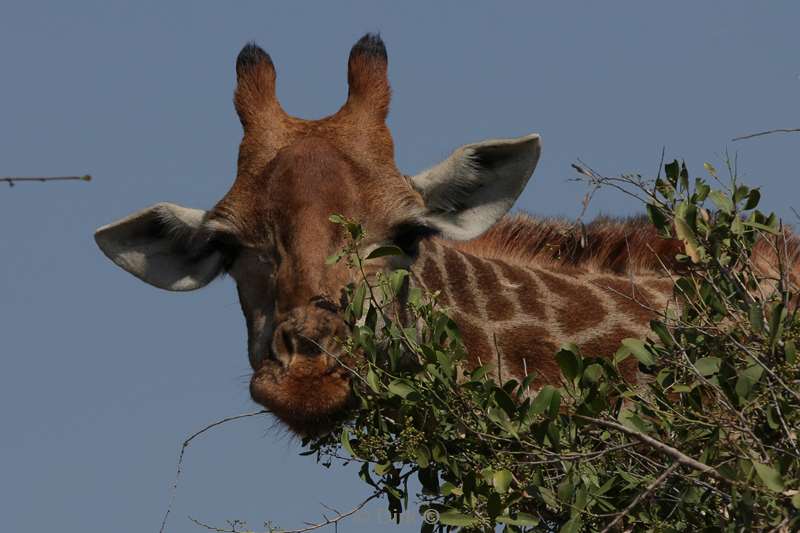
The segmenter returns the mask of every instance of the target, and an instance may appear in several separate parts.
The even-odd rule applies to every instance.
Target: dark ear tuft
[[[352,60],[357,56],[362,54],[371,58],[379,58],[387,62],[388,58],[386,48],[379,34],[375,33],[366,33],[353,47],[350,54],[350,59]]]
[[[240,75],[245,71],[262,62],[265,62],[272,66],[272,60],[268,53],[267,53],[254,42],[251,41],[244,46],[238,55],[236,62],[236,66],[237,74]]]
[[[381,121],[385,120],[388,112],[390,97],[391,93],[387,74],[388,66],[387,52],[383,42],[378,34],[372,34],[368,33],[357,42],[351,50],[348,62],[348,82],[349,86],[348,103],[349,108],[375,117]]]

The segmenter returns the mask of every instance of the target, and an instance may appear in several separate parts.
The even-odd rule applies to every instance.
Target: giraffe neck
[[[421,243],[419,254],[411,269],[413,283],[428,291],[440,291],[440,302],[459,326],[472,365],[492,363],[498,379],[522,378],[530,372],[536,372],[535,384],[559,383],[560,371],[554,356],[559,347],[568,342],[576,343],[585,355],[612,357],[625,337],[643,337],[649,334],[649,320],[666,306],[672,289],[672,282],[655,274],[636,274],[635,280],[605,271],[593,271],[531,262],[525,264],[509,259],[480,257],[458,249],[447,241],[432,239]],[[628,358],[620,368],[627,379],[636,380],[637,366],[635,360]]]

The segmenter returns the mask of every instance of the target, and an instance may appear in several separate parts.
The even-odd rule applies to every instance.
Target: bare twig
[[[673,458],[679,463],[689,467],[700,472],[708,474],[719,481],[725,483],[736,484],[736,481],[725,477],[712,467],[688,456],[671,446],[645,434],[628,428],[618,423],[606,420],[599,419],[576,414],[576,417],[607,428],[619,431],[634,437],[647,444],[653,448]]]
[[[165,529],[167,520],[172,508],[176,496],[179,479],[182,471],[182,463],[185,451],[192,440],[209,430],[228,422],[245,418],[262,415],[268,413],[265,409],[253,412],[227,417],[212,423],[195,432],[186,439],[182,444],[177,465],[176,474],[173,484],[170,490],[170,497],[167,509],[163,517],[159,533],[163,533]]]
[[[769,130],[752,134],[741,136],[733,138],[732,141],[743,140],[766,135],[777,133],[787,133],[800,132],[800,128],[783,128],[781,129],[777,129]]]
[[[638,505],[641,500],[648,496],[670,476],[679,465],[679,462],[675,462],[669,467],[645,489],[646,490],[636,496],[633,501],[608,524],[600,533],[609,533],[615,525],[619,522]]]
[[[353,515],[365,507],[369,502],[383,494],[383,490],[378,490],[352,509],[343,513],[336,511],[327,506],[323,505],[326,509],[332,510],[338,514],[330,518],[323,515],[324,521],[317,523],[307,523],[307,526],[302,528],[289,530],[279,529],[270,529],[270,533],[304,533],[332,525],[336,525],[341,521],[348,517]],[[218,533],[241,533],[234,525],[227,529],[209,524],[203,522],[189,515],[189,520],[206,529]]]
[[[0,182],[8,183],[9,187],[13,187],[18,182],[40,182],[63,181],[91,181],[91,175],[84,175],[82,176],[71,176],[49,177],[0,177]]]

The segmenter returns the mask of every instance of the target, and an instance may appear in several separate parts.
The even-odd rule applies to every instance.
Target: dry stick
[[[91,181],[91,175],[84,175],[82,176],[72,176],[50,177],[0,177],[0,182],[6,182],[11,188],[18,182],[38,182],[61,181]]]
[[[308,523],[307,527],[298,529],[288,530],[281,529],[271,530],[277,533],[304,533],[332,525],[337,526],[339,522],[363,509],[369,502],[383,494],[383,491],[377,491],[363,501],[357,506],[350,510],[344,513],[338,513],[334,518],[328,518],[323,515],[326,521],[318,523]],[[204,523],[190,516],[188,518],[196,524],[209,530],[220,533],[240,533],[235,528],[227,529],[220,528],[209,524]]]
[[[733,138],[732,141],[743,140],[775,133],[785,133],[800,132],[800,128],[784,128],[780,129],[775,129],[742,136]]]
[[[268,410],[259,410],[259,411],[227,417],[210,424],[192,434],[182,444],[177,465],[175,480],[170,490],[170,497],[168,506],[163,518],[159,532],[160,533],[164,532],[167,520],[175,500],[179,480],[182,470],[182,463],[185,451],[193,439],[213,428],[228,422],[244,418],[256,416],[268,413]]]
[[[680,462],[675,462],[669,467],[645,489],[646,490],[636,496],[633,501],[608,524],[600,533],[607,533],[611,531],[613,527],[632,511],[641,500],[648,496],[669,477],[675,469],[679,466]]]

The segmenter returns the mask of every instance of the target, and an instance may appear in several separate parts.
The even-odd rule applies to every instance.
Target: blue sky
[[[366,31],[380,31],[388,47],[394,97],[390,117],[400,169],[412,174],[440,160],[460,143],[539,131],[543,137],[543,159],[516,207],[541,215],[577,216],[584,187],[571,182],[570,163],[580,158],[602,173],[655,173],[663,146],[668,157],[685,158],[694,175],[707,160],[719,167],[725,149],[738,153],[741,173],[749,184],[763,187],[764,205],[790,220],[800,192],[796,164],[800,135],[778,135],[731,143],[733,136],[774,128],[800,126],[800,5],[796,2],[413,2],[75,2],[4,0],[0,12],[0,175],[93,174],[92,183],[24,184],[0,190],[0,523],[4,531],[157,531],[168,500],[179,444],[188,434],[219,418],[254,409],[247,392],[248,370],[244,324],[231,279],[221,280],[194,294],[171,294],[144,285],[107,262],[91,240],[94,228],[160,200],[208,208],[226,191],[233,179],[240,129],[231,104],[235,56],[246,41],[255,40],[272,55],[278,70],[278,94],[288,112],[312,119],[334,112],[346,97],[346,60],[350,47]],[[183,477],[168,531],[199,531],[185,516],[221,525],[227,519],[246,519],[255,528],[268,519],[290,528],[319,517],[321,502],[346,510],[368,494],[351,469],[326,469],[297,454],[300,445],[262,416],[232,423],[198,439],[187,452]],[[339,528],[346,532],[418,531],[418,519],[413,511],[402,526],[388,529],[380,502]],[[589,213],[628,214],[641,210],[619,194],[605,191],[596,196]]]

